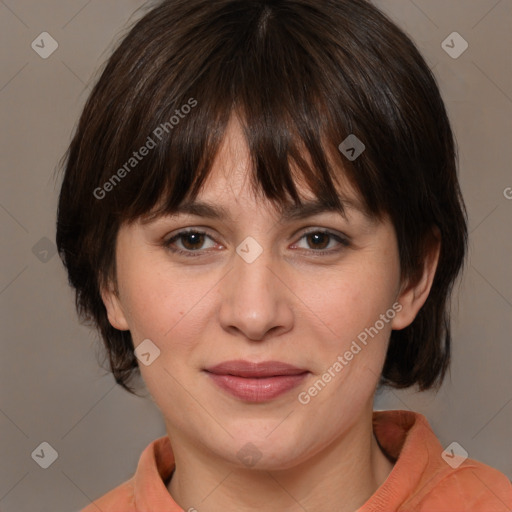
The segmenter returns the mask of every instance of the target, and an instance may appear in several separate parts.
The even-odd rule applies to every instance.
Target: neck
[[[167,486],[172,497],[185,511],[197,509],[202,512],[219,512],[227,510],[236,510],[240,512],[251,512],[270,509],[285,512],[304,510],[311,512],[330,510],[341,512],[354,512],[367,501],[388,476],[393,466],[381,450],[373,434],[370,408],[349,430],[309,458],[290,468],[270,471],[238,467],[200,448],[179,432],[173,431],[170,437],[176,464],[175,470]]]

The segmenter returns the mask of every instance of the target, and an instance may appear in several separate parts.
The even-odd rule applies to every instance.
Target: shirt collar
[[[404,501],[422,484],[423,474],[427,475],[430,481],[436,480],[431,475],[436,473],[436,466],[427,470],[427,466],[432,464],[441,466],[440,457],[434,457],[434,453],[439,454],[443,449],[423,415],[409,411],[397,410],[395,411],[373,411],[373,429],[378,443],[391,460],[396,461],[395,465],[387,479],[363,506],[359,512],[370,512],[387,509],[391,505]],[[175,502],[169,493],[166,484],[176,466],[170,440],[166,435],[150,443],[141,454],[134,478],[134,498],[137,509],[141,512],[182,512],[182,508]]]

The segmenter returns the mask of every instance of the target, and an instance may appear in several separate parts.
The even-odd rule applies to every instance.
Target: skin
[[[120,330],[130,330],[136,348],[147,337],[160,348],[160,355],[150,366],[140,365],[141,374],[152,397],[163,415],[177,465],[167,488],[177,503],[186,510],[194,506],[199,512],[272,510],[316,512],[322,510],[353,511],[362,506],[385,480],[394,466],[378,446],[372,431],[373,400],[392,329],[402,329],[411,323],[428,296],[438,259],[438,246],[425,260],[423,277],[416,283],[401,283],[397,237],[390,221],[372,222],[356,209],[347,209],[347,219],[334,212],[326,212],[301,220],[282,222],[270,203],[253,193],[248,181],[249,153],[237,121],[232,120],[210,175],[198,198],[227,208],[231,218],[213,219],[188,215],[160,218],[146,224],[123,225],[119,231],[116,252],[118,293],[109,288],[101,291],[111,324]],[[202,369],[232,359],[283,361],[311,371],[302,385],[266,403],[247,403],[223,392]],[[306,406],[298,402],[298,393],[311,387],[364,330],[372,325],[397,301],[403,308]],[[208,231],[202,240],[181,237],[172,246],[201,255],[188,257],[174,254],[162,243],[187,227]],[[250,265],[236,253],[236,247],[249,235],[264,249],[261,255]],[[256,446],[261,457],[255,466],[247,467],[236,455],[248,442]],[[316,242],[303,234],[324,229],[351,238],[347,248],[329,236]],[[356,202],[355,192],[345,185],[342,196]],[[298,188],[304,200],[314,198],[305,188]],[[317,257],[319,250],[334,251]]]

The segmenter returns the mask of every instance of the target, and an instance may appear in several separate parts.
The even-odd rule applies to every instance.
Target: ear
[[[103,302],[105,306],[110,324],[115,328],[119,330],[129,330],[128,324],[126,318],[120,299],[118,290],[110,281],[107,286],[102,288],[100,292]]]
[[[441,244],[441,238],[439,229],[435,226],[427,246],[428,248],[425,255],[423,267],[415,279],[409,281],[403,284],[396,301],[403,307],[397,313],[392,322],[392,329],[396,330],[400,330],[410,325],[414,320],[419,311],[426,301],[431,289],[439,259]]]

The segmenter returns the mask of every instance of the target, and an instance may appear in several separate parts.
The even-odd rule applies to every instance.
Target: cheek
[[[208,290],[214,285],[207,279],[192,279],[181,272],[160,271],[158,266],[147,264],[126,268],[129,279],[125,280],[124,293],[128,311],[130,330],[135,348],[144,340],[149,339],[159,350],[159,356],[148,366],[139,361],[141,375],[150,393],[163,411],[171,410],[173,404],[180,404],[187,407],[188,394],[183,394],[183,387],[189,378],[190,366],[194,366],[195,352],[200,349],[200,341],[205,331],[206,309],[210,307]]]
[[[193,287],[178,273],[165,272],[149,258],[145,261],[143,257],[125,262],[124,266],[119,269],[123,298],[128,322],[135,345],[143,339],[148,338],[155,342],[161,349],[169,339],[180,324],[181,319],[190,311],[197,300],[196,296],[200,293],[201,284],[197,283]]]
[[[325,273],[306,276],[297,281],[296,293],[302,300],[307,315],[314,327],[324,333],[325,346],[326,350],[343,348],[367,328],[371,327],[393,304],[396,293],[399,274],[392,253],[385,257],[375,257],[370,253],[358,255],[337,269],[326,269]],[[387,324],[383,330],[386,335],[391,331]]]

